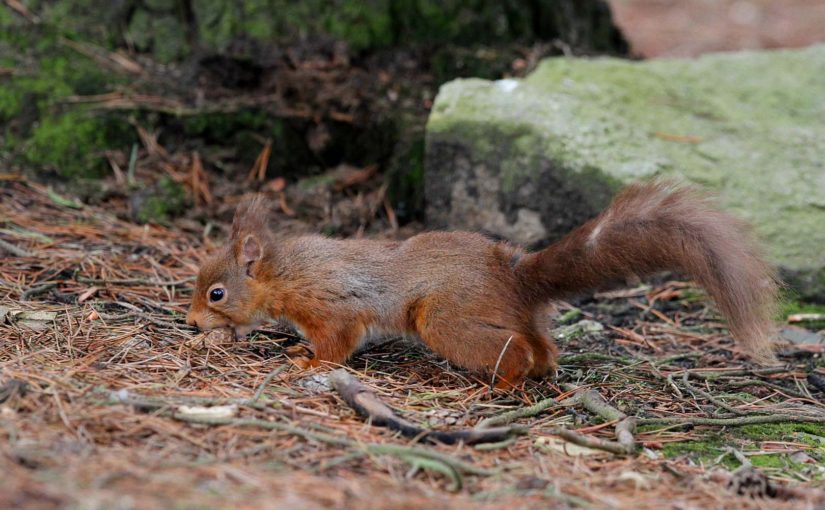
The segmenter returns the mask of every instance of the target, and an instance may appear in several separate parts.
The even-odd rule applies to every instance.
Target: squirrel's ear
[[[251,200],[243,202],[237,208],[233,221],[231,235],[231,239],[236,240],[241,240],[242,234],[252,232],[261,235],[267,231],[267,219],[269,211],[265,198],[260,195]]]
[[[240,263],[248,266],[248,265],[261,259],[263,252],[261,244],[258,238],[253,233],[245,236],[240,246],[239,255]]]

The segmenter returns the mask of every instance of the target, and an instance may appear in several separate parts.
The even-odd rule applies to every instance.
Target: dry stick
[[[769,367],[758,369],[747,369],[724,371],[690,371],[692,377],[699,379],[708,379],[713,380],[721,377],[771,375],[779,373],[788,372],[789,368],[785,366]]]
[[[553,398],[547,398],[533,405],[517,409],[484,419],[475,426],[478,428],[488,428],[507,424],[522,418],[535,416],[550,408],[562,405]]]
[[[618,423],[615,428],[615,432],[618,444],[620,445],[625,449],[625,453],[632,453],[636,447],[636,443],[634,435],[637,424],[637,417],[627,417]]]
[[[57,283],[48,283],[42,285],[30,288],[22,293],[20,297],[20,301],[27,301],[31,298],[37,295],[42,294],[56,287]]]
[[[582,353],[563,356],[559,357],[559,365],[570,365],[593,361],[606,361],[615,362],[624,365],[629,365],[641,361],[632,358],[612,356],[600,353]]]
[[[291,365],[284,364],[277,367],[270,372],[259,387],[253,397],[247,401],[247,405],[255,406],[262,396],[266,388],[273,378],[282,372]]]
[[[460,442],[467,444],[490,443],[498,443],[517,435],[526,434],[526,429],[522,427],[503,427],[483,429],[470,429],[450,431],[429,431],[399,417],[371,391],[357,379],[344,369],[337,369],[329,374],[329,379],[333,387],[341,396],[345,402],[359,414],[370,419],[373,424],[391,429],[399,432],[406,437],[414,437],[424,441],[436,441],[447,444],[454,444]]]
[[[614,431],[618,442],[612,442],[588,437],[588,446],[620,454],[629,454],[634,451],[636,446],[634,434],[638,419],[630,417],[607,403],[596,390],[586,390],[575,394],[579,401],[587,410],[607,421],[618,421]],[[568,384],[561,385],[565,391],[575,391],[579,388]],[[559,434],[562,438],[573,437],[568,434],[563,435]]]
[[[495,386],[495,381],[500,365],[505,353],[513,338],[513,335],[510,336],[503,347],[499,355],[496,363],[494,369],[491,380],[490,387],[491,392]]]
[[[0,249],[8,252],[16,257],[34,257],[34,255],[30,252],[13,244],[0,239]]]
[[[154,318],[151,314],[141,311],[135,307],[139,311],[128,312],[121,314],[106,314],[96,310],[99,317],[104,320],[119,320],[134,317],[138,318],[159,326],[168,328],[185,330],[194,332],[199,329],[184,323],[176,323]],[[117,301],[117,304],[122,306],[124,304]]]
[[[159,281],[144,279],[97,279],[80,276],[76,276],[75,280],[80,283],[95,285],[114,285],[135,286],[139,286],[143,285],[148,286],[178,286],[187,284],[193,282],[195,278],[188,278],[172,281]]]
[[[695,372],[687,371],[683,373],[682,381],[688,390],[696,396],[697,394],[711,402],[718,407],[722,408],[736,415],[742,416],[768,412],[773,412],[775,411],[768,410],[762,411],[758,410],[751,412],[732,407],[711,394],[689,383],[688,378],[696,373]],[[770,383],[766,383],[764,384],[770,387],[775,387],[781,391],[787,391],[779,385],[770,385]],[[803,398],[810,398],[806,396],[803,396]],[[816,407],[811,409],[815,411]]]
[[[811,397],[799,391],[787,388],[781,385],[756,379],[742,379],[744,380],[725,381],[726,385],[731,387],[738,388],[752,386],[764,386],[787,394],[794,397],[801,398],[810,399]]]
[[[696,397],[697,395],[702,397],[709,401],[715,405],[732,413],[741,416],[751,414],[751,413],[736,408],[724,402],[707,392],[690,384],[689,379],[691,372],[688,370],[683,373],[682,381],[686,388]]]
[[[638,420],[634,417],[629,417],[611,406],[594,390],[582,391],[563,401],[559,402],[552,398],[545,399],[531,406],[507,412],[481,421],[476,427],[481,428],[509,423],[520,418],[534,416],[549,408],[557,406],[573,406],[581,403],[587,409],[607,421],[619,420],[615,429],[618,442],[612,442],[586,436],[576,432],[560,428],[552,428],[552,433],[581,446],[585,446],[618,454],[625,454],[632,453],[635,449],[635,439],[633,435]],[[578,388],[571,385],[564,385],[565,391],[574,391]]]
[[[565,391],[571,392],[575,392],[580,402],[586,409],[607,421],[621,420],[627,417],[626,414],[611,406],[603,399],[599,393],[594,390],[576,391],[580,388],[570,384],[563,384],[562,387]]]
[[[629,453],[625,446],[620,443],[587,436],[571,430],[562,428],[552,428],[549,432],[577,445],[589,448],[602,450],[619,455],[625,455]]]

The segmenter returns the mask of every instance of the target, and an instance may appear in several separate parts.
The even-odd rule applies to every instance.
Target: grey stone
[[[708,55],[694,60],[656,60],[640,62],[609,58],[554,58],[543,61],[525,80],[455,80],[442,86],[427,124],[425,184],[428,220],[433,227],[480,230],[527,245],[541,246],[559,237],[606,206],[613,193],[631,181],[659,175],[679,176],[718,193],[722,206],[752,223],[758,236],[765,242],[769,257],[803,296],[825,298],[825,45],[805,49]]]
[[[825,336],[819,333],[809,331],[803,328],[793,327],[785,327],[779,330],[780,337],[784,340],[796,344],[815,344],[819,345],[825,343]]]

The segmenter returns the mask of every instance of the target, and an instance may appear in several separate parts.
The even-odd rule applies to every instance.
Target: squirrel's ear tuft
[[[261,259],[263,255],[263,250],[259,239],[253,234],[247,234],[244,238],[241,244],[239,252],[240,264],[248,265]]]
[[[252,199],[241,203],[238,207],[235,214],[232,226],[231,237],[234,241],[242,238],[243,234],[253,233],[263,237],[267,231],[267,218],[270,211],[268,206],[264,197],[259,195]]]

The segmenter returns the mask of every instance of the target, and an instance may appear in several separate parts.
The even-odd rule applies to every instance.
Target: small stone
[[[803,328],[793,327],[785,327],[780,330],[780,336],[782,339],[795,344],[816,344],[818,345],[825,344],[825,336],[819,333],[812,332]]]
[[[297,385],[302,387],[312,393],[326,393],[332,390],[332,386],[327,375],[319,374],[314,374],[307,377],[305,377],[296,381]]]
[[[790,455],[790,459],[795,462],[803,464],[816,464],[817,462],[815,459],[803,451],[800,451]]]

